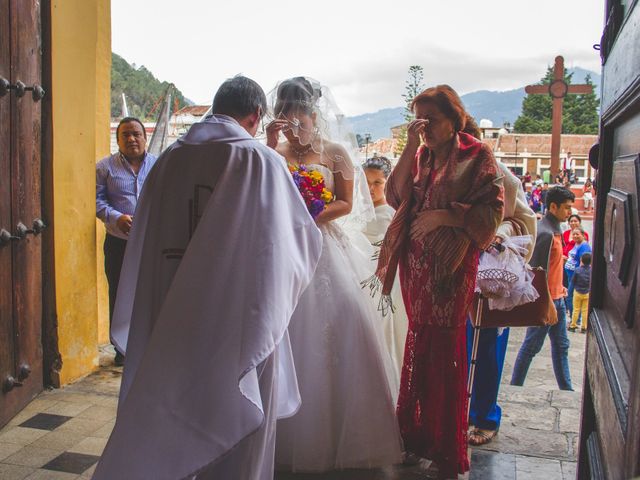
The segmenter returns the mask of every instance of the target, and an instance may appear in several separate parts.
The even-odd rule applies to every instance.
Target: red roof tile
[[[203,116],[207,111],[210,107],[210,105],[192,105],[190,106],[186,106],[176,112],[175,115],[184,115]]]

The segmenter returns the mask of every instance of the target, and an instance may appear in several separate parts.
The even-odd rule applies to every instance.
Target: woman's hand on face
[[[446,211],[440,210],[425,210],[418,213],[411,226],[411,238],[414,240],[420,240],[426,237],[425,236],[444,224],[443,212],[446,213]]]
[[[267,142],[267,146],[274,149],[277,147],[279,139],[279,134],[284,128],[288,126],[288,121],[284,119],[276,119],[269,123],[266,128]]]
[[[420,144],[421,141],[420,134],[424,132],[430,120],[422,119],[416,119],[409,123],[407,130],[407,146],[411,146],[416,149]]]

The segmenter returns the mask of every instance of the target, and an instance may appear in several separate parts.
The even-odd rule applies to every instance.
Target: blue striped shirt
[[[129,163],[119,151],[112,155],[101,160],[96,165],[96,216],[103,221],[109,234],[126,240],[128,236],[119,229],[116,224],[119,217],[124,214],[133,216],[142,187],[149,172],[156,161],[156,157],[146,152],[138,173],[136,174]]]

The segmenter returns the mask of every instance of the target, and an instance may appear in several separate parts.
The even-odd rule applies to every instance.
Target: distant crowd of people
[[[571,187],[579,182],[573,167],[574,161],[571,156],[571,152],[569,152],[567,158],[569,158],[569,162],[563,161],[563,168],[555,177],[553,183],[551,181],[551,174],[548,170],[544,172],[544,178],[537,173],[534,179],[530,172],[526,171],[524,175],[515,175],[520,179],[522,187],[526,195],[528,204],[533,211],[540,217],[546,213],[546,198],[549,188],[555,186],[561,186],[569,190],[576,190]],[[592,213],[594,209],[595,185],[595,181],[587,177],[582,186],[582,211],[585,213]],[[574,213],[579,213],[575,206],[573,209]]]

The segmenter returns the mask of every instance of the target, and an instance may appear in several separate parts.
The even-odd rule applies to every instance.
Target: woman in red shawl
[[[480,252],[488,247],[502,218],[503,210],[502,180],[490,148],[464,132],[468,116],[459,97],[451,87],[443,85],[427,89],[414,99],[411,106],[417,118],[408,125],[407,143],[397,166],[388,179],[386,199],[397,211],[383,243],[376,277],[382,282],[383,294],[387,294],[399,263],[403,297],[409,318],[409,324],[397,411],[406,452],[433,460],[438,468],[439,478],[455,478],[469,469],[467,450],[467,378],[465,321],[474,290]]]

